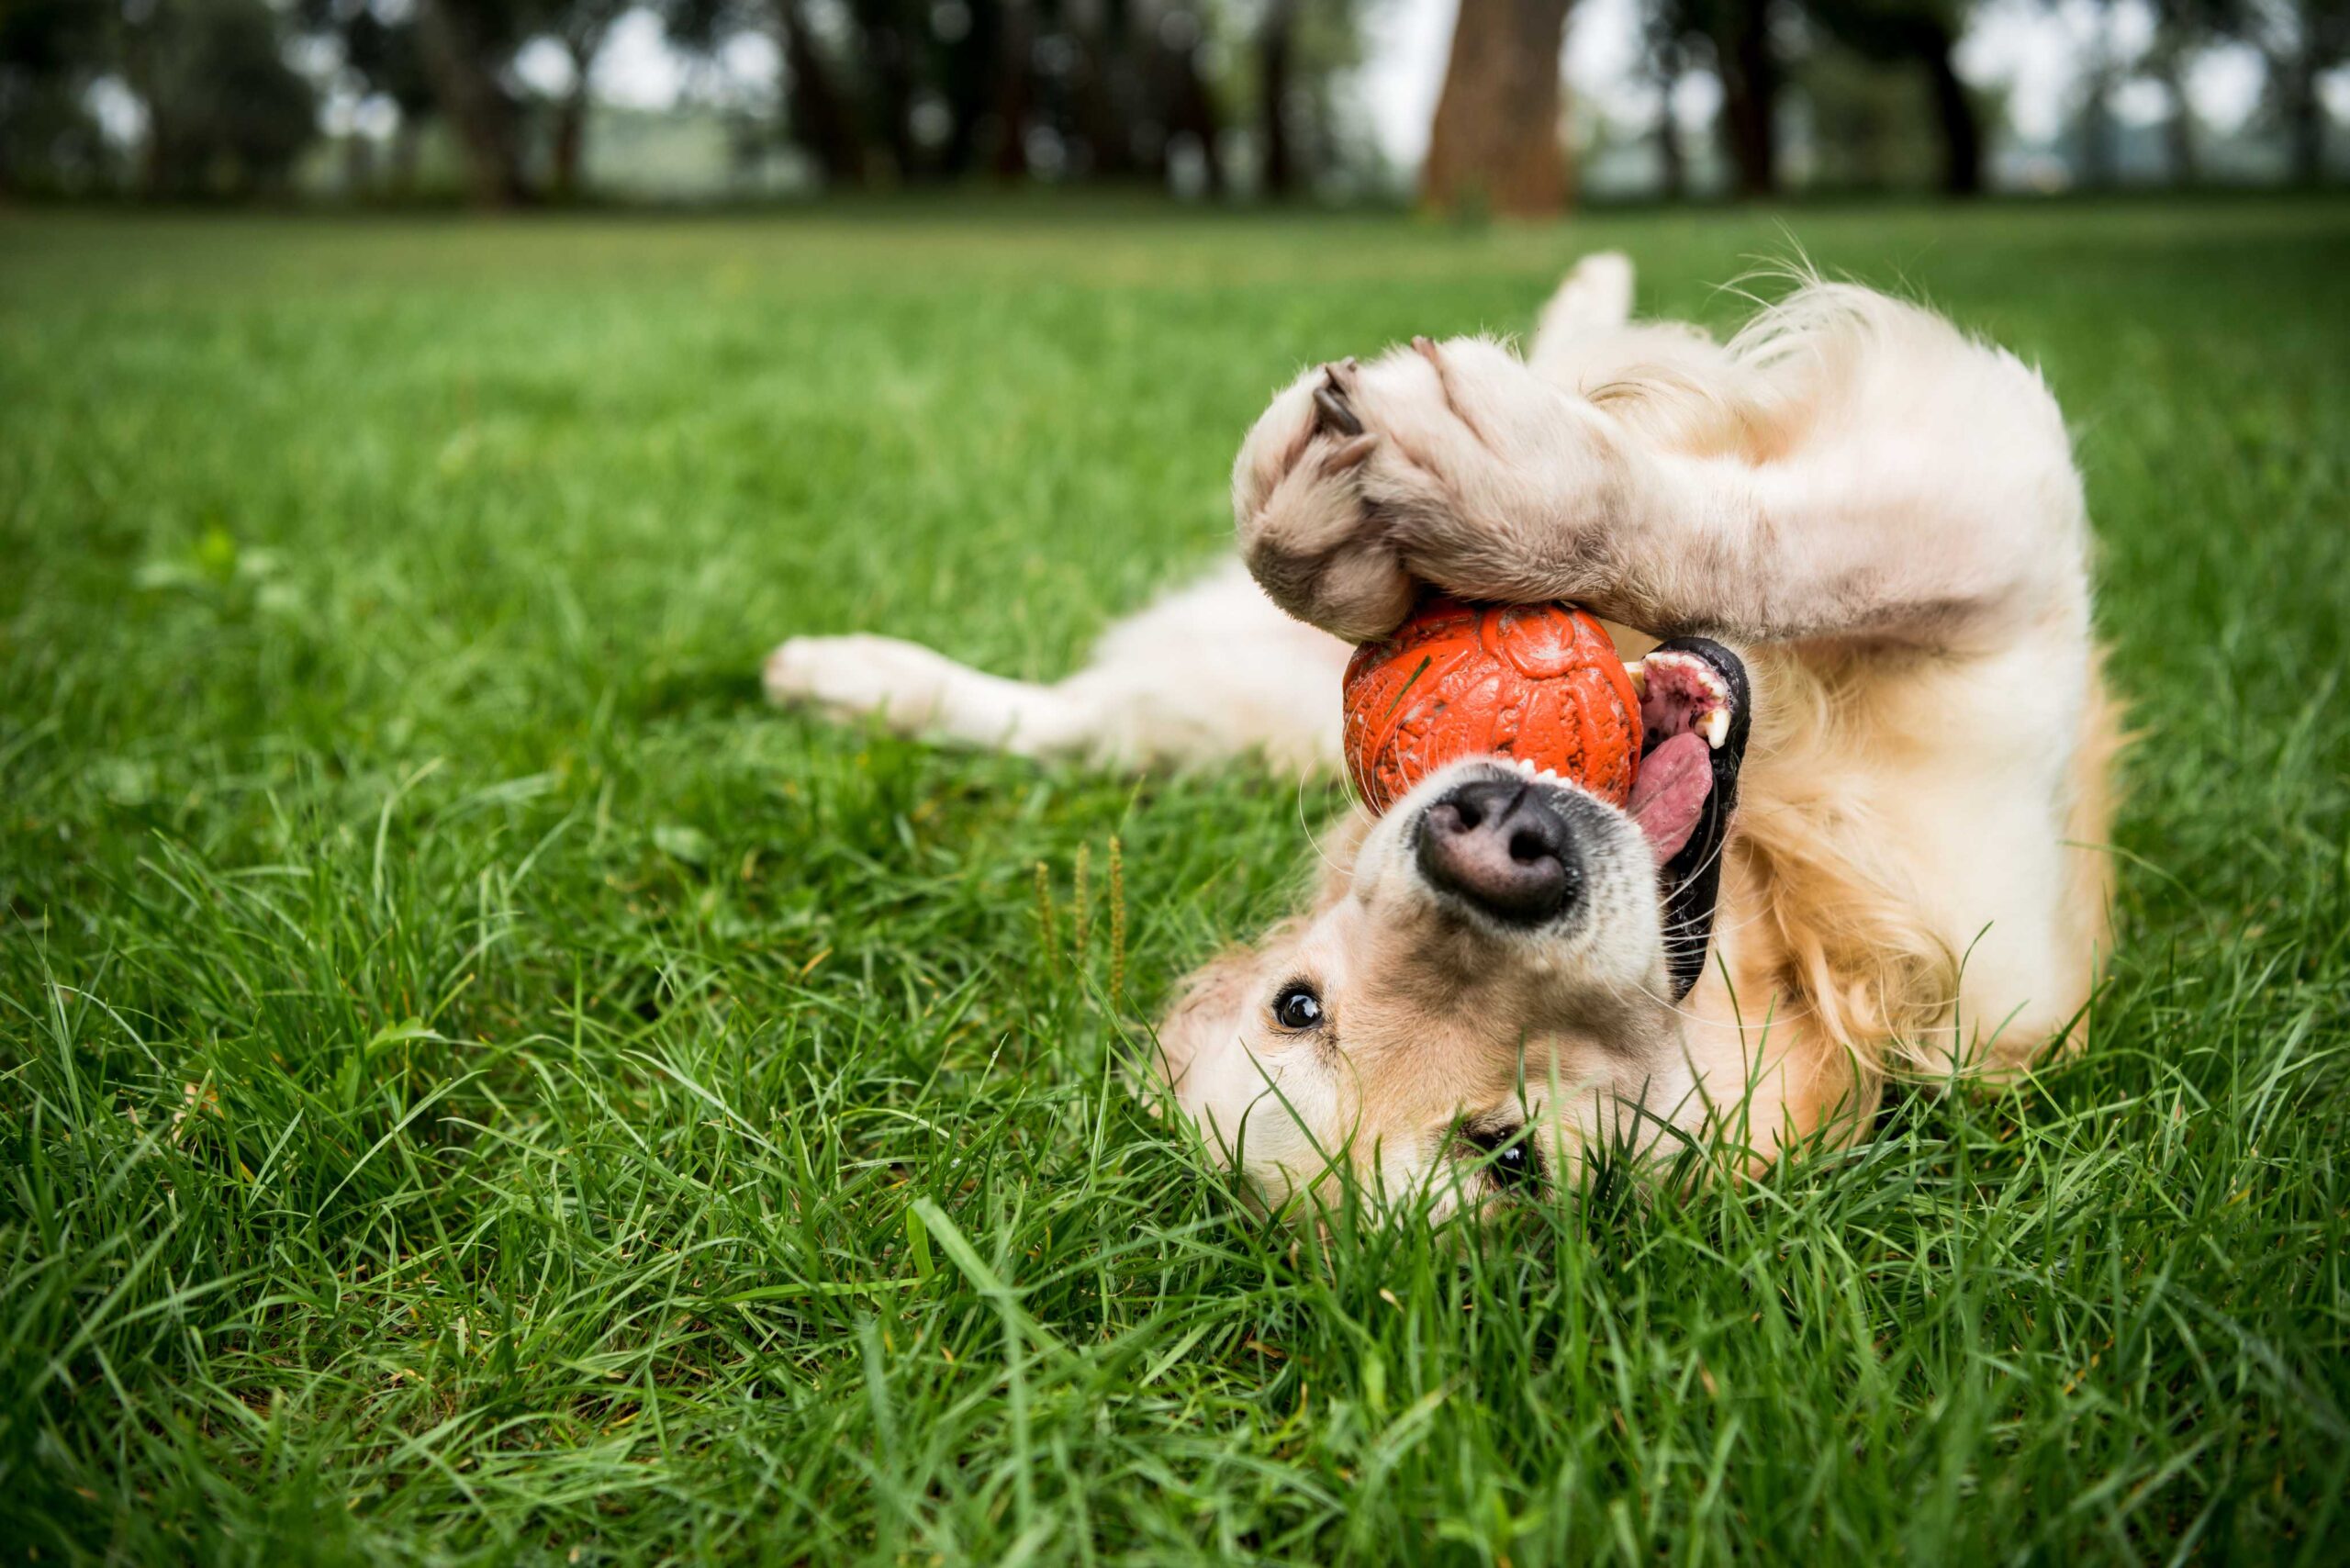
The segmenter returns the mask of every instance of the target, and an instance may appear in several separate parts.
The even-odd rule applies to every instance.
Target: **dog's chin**
[[[1529,776],[1506,757],[1484,756],[1454,761],[1424,781],[1383,817],[1356,861],[1355,892],[1383,951],[1393,954],[1393,983],[1456,998],[1467,1028],[1485,1018],[1505,1033],[1613,1014],[1633,999],[1662,994],[1662,910],[1654,854],[1628,813],[1569,781]]]

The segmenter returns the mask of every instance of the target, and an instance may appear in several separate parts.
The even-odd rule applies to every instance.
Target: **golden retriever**
[[[1631,320],[1631,265],[1607,253],[1584,259],[1551,299],[1526,357],[1484,339],[1427,342],[1310,369],[1275,398],[1240,450],[1233,485],[1241,559],[1113,629],[1089,668],[1053,687],[1001,680],[885,637],[789,640],[766,666],[770,695],[972,743],[1132,766],[1248,754],[1290,771],[1337,766],[1339,677],[1351,644],[1392,631],[1427,584],[1477,601],[1575,600],[1604,617],[1643,684],[1649,746],[1696,734],[1707,747],[1655,813],[1624,810],[1493,757],[1447,766],[1375,822],[1360,812],[1320,847],[1332,868],[1296,916],[1205,966],[1180,992],[1157,1036],[1165,1081],[1209,1143],[1274,1204],[1352,1172],[1380,1199],[1440,1214],[1565,1179],[1601,1148],[1711,1147],[1752,1168],[1811,1136],[1863,1126],[1887,1077],[2006,1072],[2077,1039],[2106,936],[2108,778],[2117,734],[2092,636],[2085,504],[2059,409],[2033,370],[1919,308],[1858,287],[1809,282],[1723,344],[1691,327]]]

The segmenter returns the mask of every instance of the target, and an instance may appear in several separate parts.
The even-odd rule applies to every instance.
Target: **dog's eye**
[[[1463,1129],[1462,1139],[1485,1157],[1485,1169],[1497,1190],[1535,1192],[1541,1186],[1544,1175],[1542,1159],[1526,1126],[1493,1130]]]
[[[1278,993],[1272,1003],[1272,1015],[1276,1023],[1284,1029],[1301,1031],[1315,1027],[1321,1023],[1324,1014],[1320,1000],[1312,987],[1301,982],[1292,982]]]

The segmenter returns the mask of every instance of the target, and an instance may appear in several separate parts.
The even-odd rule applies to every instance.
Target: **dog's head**
[[[1620,809],[1579,788],[1495,757],[1466,759],[1439,769],[1371,826],[1308,914],[1196,974],[1160,1030],[1162,1066],[1178,1101],[1214,1148],[1276,1204],[1345,1167],[1389,1203],[1425,1193],[1436,1209],[1544,1188],[1596,1139],[1612,1136],[1620,1110],[1682,1079],[1679,1003],[1703,970],[1751,703],[1744,665],[1719,644],[1686,637],[1662,645],[1643,665],[1644,757],[1632,800]]]

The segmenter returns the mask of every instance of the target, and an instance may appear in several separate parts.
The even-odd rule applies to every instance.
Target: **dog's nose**
[[[1482,779],[1457,786],[1427,808],[1421,822],[1417,850],[1419,868],[1433,884],[1467,900],[1495,918],[1517,924],[1536,924],[1561,914],[1580,890],[1582,876],[1569,825],[1545,798],[1547,791],[1528,780]]]

